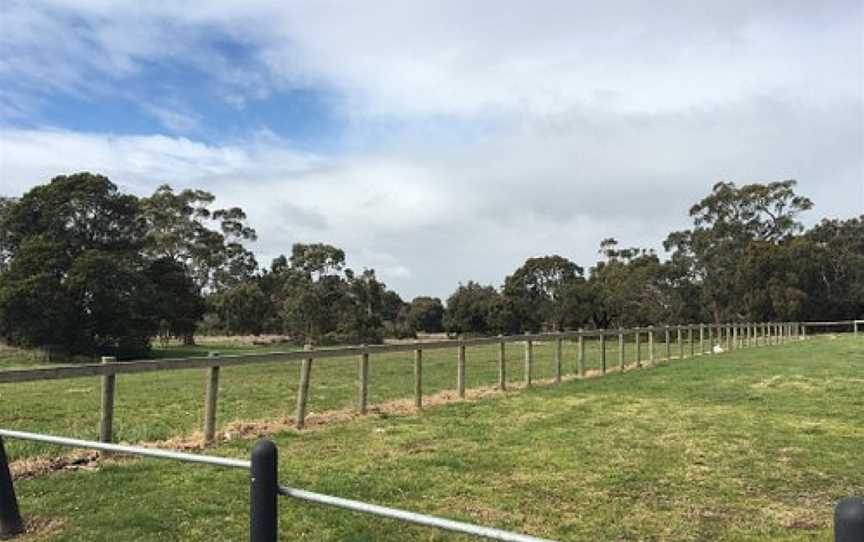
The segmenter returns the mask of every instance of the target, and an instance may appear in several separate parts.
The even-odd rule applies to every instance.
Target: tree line
[[[799,216],[813,207],[813,202],[795,192],[795,180],[739,185],[722,181],[690,209],[692,228],[670,233],[663,244],[670,257],[662,260],[652,249],[620,246],[614,238],[601,241],[597,260],[588,270],[559,254],[530,258],[496,287],[472,282],[459,285],[446,301],[424,295],[407,302],[378,279],[373,269],[356,271],[346,266],[345,251],[324,243],[297,244],[266,267],[260,267],[248,245],[257,239],[242,208],[214,208],[215,196],[202,190],[175,191],[165,184],[145,198],[123,193],[106,177],[88,172],[56,177],[17,198],[0,198],[0,337],[9,344],[44,348],[63,355],[113,355],[123,358],[147,355],[154,337],[192,342],[196,333],[233,334],[286,334],[298,341],[320,343],[378,343],[387,337],[408,338],[424,333],[508,334],[589,327],[604,328],[670,323],[861,318],[864,313],[864,215],[849,219],[826,219],[805,231]]]

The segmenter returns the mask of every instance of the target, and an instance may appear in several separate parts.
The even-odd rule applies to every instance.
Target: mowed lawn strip
[[[864,412],[864,339],[823,337],[804,343],[704,357],[647,370],[529,390],[480,401],[437,406],[418,416],[374,416],[299,433],[291,431],[277,435],[283,484],[565,540],[829,540],[832,506],[838,499],[864,490],[860,448],[864,435],[861,419]],[[43,540],[241,540],[246,534],[248,488],[245,472],[149,460],[122,460],[93,471],[66,472],[17,482],[22,509],[46,526]],[[282,538],[310,540],[462,540],[441,532],[281,499]],[[245,457],[255,442],[236,440],[209,453]]]
[[[114,440],[126,442],[158,441],[191,434],[202,429],[207,370],[179,370],[116,376]],[[50,381],[0,385],[0,427],[89,439],[98,438],[101,379],[92,377]],[[216,430],[233,421],[258,421],[281,420],[294,416],[299,375],[299,362],[278,362],[221,369]],[[311,414],[354,407],[357,402],[357,357],[315,360],[313,364],[308,408]],[[370,356],[369,404],[412,397],[414,386],[413,352]],[[456,389],[457,367],[457,348],[426,350],[423,355],[423,379],[424,395]],[[496,385],[498,377],[498,346],[492,345],[467,348],[466,386],[470,388]],[[286,346],[250,348],[227,344],[210,344],[205,347],[176,347],[155,352],[172,356],[205,355],[208,350],[231,354],[284,350]],[[535,342],[533,377],[536,381],[554,377],[554,342]],[[524,382],[524,343],[508,343],[507,348],[507,381],[513,387]],[[576,341],[564,341],[562,369],[565,375],[576,374],[578,347]],[[52,449],[37,444],[12,442],[10,453],[18,457],[53,453]],[[598,341],[586,340],[586,370],[599,369],[601,364]],[[618,347],[616,339],[607,341],[607,366],[611,368],[618,365]],[[629,362],[635,361],[635,347],[628,343],[625,354]],[[7,357],[5,368],[16,365],[15,358]],[[647,345],[643,345],[642,360],[648,360]],[[658,343],[657,356],[666,351]]]

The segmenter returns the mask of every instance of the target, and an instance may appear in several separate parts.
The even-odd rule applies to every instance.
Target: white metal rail
[[[284,496],[333,507],[412,523],[503,542],[555,542],[551,540],[442,518],[318,493],[280,485],[277,491]],[[74,448],[90,449],[169,460],[248,470],[251,468],[251,461],[224,457],[201,455],[163,449],[98,442],[30,432],[0,429],[0,437],[45,443]]]
[[[554,542],[550,540],[512,532],[470,524],[412,512],[351,500],[284,486],[279,486],[279,491],[282,495],[297,499],[356,512],[364,513],[454,532],[505,542]]]

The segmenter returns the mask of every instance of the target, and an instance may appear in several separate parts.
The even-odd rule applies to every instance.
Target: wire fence
[[[727,323],[723,324],[698,324],[619,329],[606,329],[445,340],[300,351],[226,355],[213,352],[209,357],[198,357],[117,362],[114,358],[103,358],[102,363],[0,371],[0,383],[18,384],[95,377],[102,378],[97,397],[79,396],[78,401],[96,401],[94,407],[79,415],[82,427],[90,411],[100,417],[92,422],[97,428],[100,442],[113,442],[116,437],[117,376],[156,373],[140,385],[152,388],[153,393],[146,394],[146,405],[124,404],[127,408],[120,413],[125,441],[157,440],[191,432],[191,424],[200,425],[205,443],[215,440],[221,417],[244,415],[285,419],[285,394],[295,395],[292,423],[302,430],[312,409],[317,412],[350,408],[363,415],[372,405],[413,396],[414,408],[419,411],[431,395],[455,390],[457,398],[466,398],[466,390],[492,385],[502,391],[512,387],[528,387],[541,381],[559,383],[566,377],[583,378],[648,366],[664,361],[720,353],[755,346],[779,345],[798,338],[808,329],[803,324],[792,322]],[[246,373],[262,367],[274,368],[255,385],[256,397],[268,398],[266,405],[219,400],[228,388],[247,386],[251,376],[226,369],[243,367]],[[156,403],[168,393],[174,393],[172,405],[178,405],[169,432],[162,423],[141,421],[139,412],[153,412]],[[186,386],[199,383],[175,371],[202,371],[204,384],[203,410],[198,408],[196,394],[189,394]],[[286,363],[298,369],[299,377],[274,379],[275,368]],[[42,418],[40,428],[52,433],[62,429],[47,412]],[[88,437],[91,431],[76,427],[74,436]]]

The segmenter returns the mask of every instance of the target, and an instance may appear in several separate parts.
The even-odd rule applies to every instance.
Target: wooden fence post
[[[562,379],[562,337],[555,337],[555,382],[560,383]]]
[[[650,326],[648,331],[649,353],[649,361],[652,365],[656,365],[655,356],[655,345],[654,326]]]
[[[695,354],[695,345],[693,335],[693,327],[691,323],[687,328],[688,333],[689,353],[689,358],[693,358]]]
[[[605,330],[600,330],[599,339],[599,343],[601,358],[601,372],[604,376],[607,371],[607,364]]]
[[[626,363],[625,348],[625,339],[624,335],[623,328],[619,328],[618,336],[619,358],[619,370],[622,374],[625,370]]]
[[[506,345],[502,335],[499,335],[498,369],[498,386],[500,390],[505,391],[506,389]]]
[[[724,327],[725,329],[725,335],[726,349],[727,351],[731,351],[731,328],[730,324],[726,323]]]
[[[578,377],[583,378],[585,375],[585,344],[583,332],[580,328],[578,335],[578,345],[577,368]]]
[[[858,332],[858,326],[859,322],[856,320],[854,321],[853,322],[853,336],[857,338]],[[806,324],[804,327],[804,335],[806,339]]]
[[[298,387],[296,412],[295,419],[296,429],[303,429],[305,426],[305,422],[312,364],[313,358],[305,358],[301,361],[300,374],[300,379]],[[312,351],[312,344],[307,342],[304,346],[305,351]]]
[[[684,355],[683,335],[682,330],[682,325],[676,326],[677,334],[677,339],[679,354],[678,358],[679,360],[683,359]]]
[[[642,368],[641,357],[641,333],[640,328],[636,327],[635,330],[635,344],[636,364],[637,368]]]
[[[524,371],[524,381],[526,387],[530,387],[532,383],[533,355],[533,341],[527,338],[525,344],[524,360],[525,364]]]
[[[459,343],[457,353],[457,389],[459,398],[464,399],[465,397],[465,387],[466,365],[466,347],[464,343],[464,338],[461,334],[458,339]]]
[[[666,360],[667,362],[671,361],[671,338],[670,329],[667,324],[664,328],[665,339],[666,355]]]
[[[107,374],[102,376],[101,399],[100,434],[100,441],[108,443],[112,442],[113,430],[114,403],[116,374]],[[116,362],[116,357],[108,356],[103,356],[100,361],[104,364],[110,364]]]
[[[220,368],[217,364],[208,368],[208,377],[206,385],[205,411],[204,420],[204,437],[205,443],[209,443],[213,441],[215,436],[216,416],[219,388],[219,378]],[[220,354],[217,352],[208,352],[208,358],[218,358]]]
[[[414,385],[415,407],[418,411],[422,409],[422,349],[420,348],[418,342],[418,346],[415,350],[414,355]]]
[[[359,414],[363,415],[367,414],[368,404],[368,392],[369,370],[369,355],[366,344],[361,344],[362,351],[358,359],[358,398],[357,407]]]
[[[714,336],[713,331],[714,329],[713,324],[708,324],[707,328],[708,342],[708,354],[713,354],[714,350]]]

